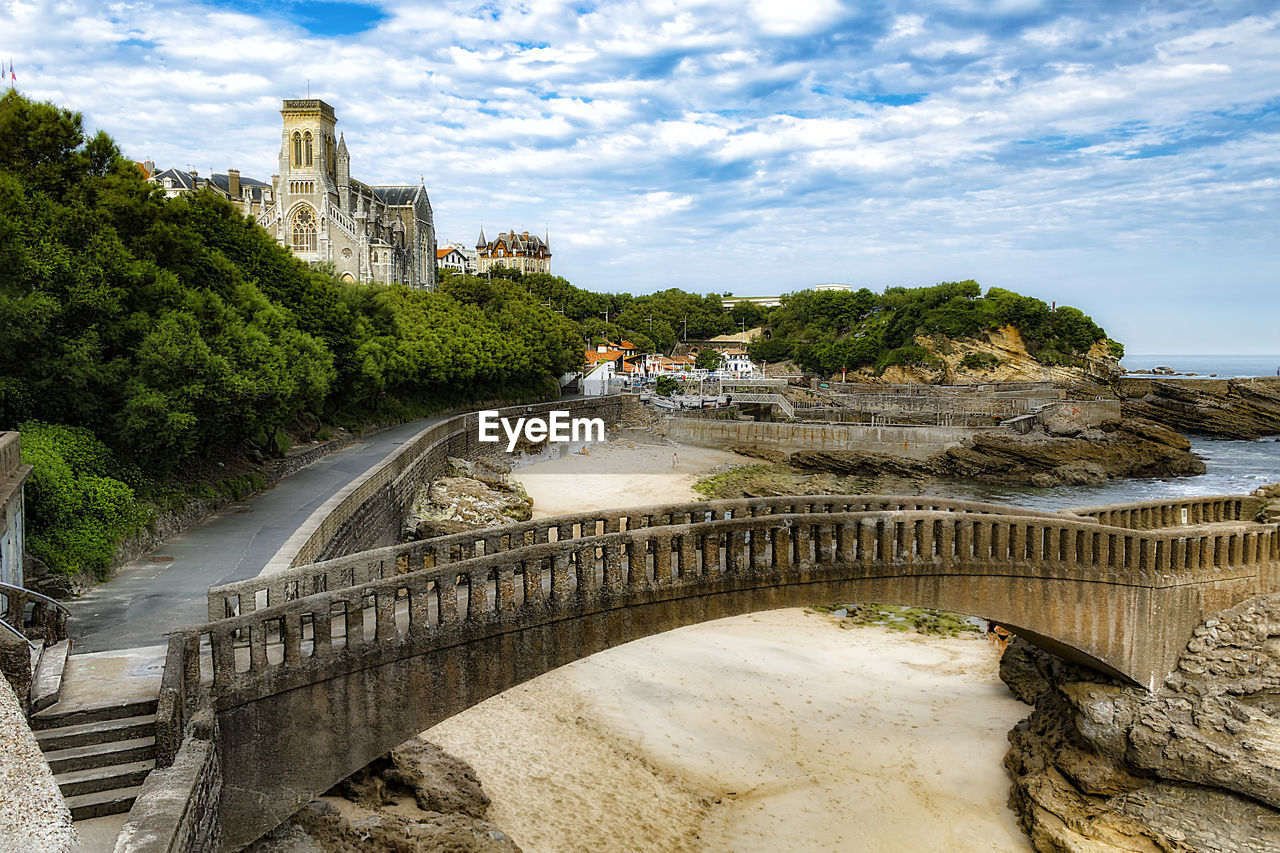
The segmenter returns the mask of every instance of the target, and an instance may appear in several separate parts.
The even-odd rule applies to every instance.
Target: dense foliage
[[[31,421],[77,428],[47,427],[34,440],[24,436],[24,457],[35,466],[32,543],[60,570],[101,567],[101,549],[137,521],[136,493],[102,472],[115,464],[137,469],[143,485],[179,472],[192,460],[240,447],[277,455],[289,447],[284,430],[293,423],[401,418],[471,400],[541,396],[558,388],[554,377],[581,366],[581,330],[512,282],[462,282],[433,293],[338,283],[330,270],[302,263],[223,199],[204,191],[166,200],[104,133],[86,136],[78,114],[30,101],[10,91],[0,104],[0,429]],[[95,461],[83,471],[69,459]]]
[[[939,361],[916,341],[921,336],[955,339],[976,338],[1003,326],[1017,327],[1030,353],[1044,364],[1076,364],[1095,343],[1106,340],[1105,332],[1078,309],[1063,306],[1053,309],[1041,300],[993,287],[984,294],[976,281],[963,281],[918,288],[893,287],[878,295],[866,289],[855,291],[803,291],[785,296],[782,305],[770,312],[771,338],[756,341],[749,349],[753,358],[769,360],[793,359],[803,368],[825,374],[865,367],[883,368],[895,364],[929,366]],[[1111,353],[1120,355],[1119,344],[1112,344]],[[978,370],[990,366],[990,360],[983,360]]]
[[[116,544],[150,517],[135,499],[135,491],[125,480],[137,477],[119,465],[107,447],[82,428],[28,422],[20,425],[23,460],[34,468],[25,490],[30,521],[27,526],[27,549],[58,570],[100,572],[107,570]]]
[[[240,442],[278,450],[277,432],[303,412],[327,417],[390,405],[428,406],[461,398],[513,396],[547,390],[548,378],[578,368],[581,358],[578,328],[510,282],[461,284],[435,293],[339,284],[328,271],[303,264],[216,194],[202,192],[166,201],[103,133],[86,139],[78,115],[10,93],[0,99],[0,312],[7,324],[0,342],[0,425],[31,419],[89,427],[125,460],[151,471],[170,471],[191,457]]]

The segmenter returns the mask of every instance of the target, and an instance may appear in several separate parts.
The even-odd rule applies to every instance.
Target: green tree
[[[712,371],[718,370],[724,364],[724,358],[721,353],[710,347],[704,347],[699,351],[695,361],[695,368],[703,370]]]

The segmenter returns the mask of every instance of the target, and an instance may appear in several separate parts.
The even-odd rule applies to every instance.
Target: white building
[[[0,582],[20,587],[24,585],[22,557],[25,545],[25,529],[24,483],[31,473],[31,466],[21,464],[19,433],[14,432],[0,432]]]

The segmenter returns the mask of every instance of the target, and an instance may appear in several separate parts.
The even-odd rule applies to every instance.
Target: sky
[[[80,111],[88,127],[105,129],[133,159],[269,179],[278,167],[281,99],[313,96],[333,104],[351,154],[352,176],[369,184],[427,184],[441,245],[513,228],[550,235],[554,272],[590,290],[644,293],[674,286],[700,292],[771,295],[832,281],[880,289],[970,279],[1082,308],[1134,353],[1280,353],[1280,11],[1272,2],[1055,3],[1009,0],[915,3],[790,0],[404,2],[0,0],[0,59],[13,62],[21,93]]]

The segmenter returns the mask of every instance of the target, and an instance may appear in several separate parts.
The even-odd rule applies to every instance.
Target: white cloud
[[[664,285],[731,281],[734,292],[786,289],[832,278],[876,285],[969,277],[1082,303],[1103,323],[1128,300],[1150,299],[1164,282],[1207,267],[1186,254],[1195,249],[1222,260],[1215,266],[1264,295],[1259,315],[1280,311],[1280,296],[1259,277],[1280,260],[1258,224],[1280,216],[1280,121],[1271,105],[1280,86],[1280,15],[1261,1],[1253,14],[1173,4],[1154,12],[1105,7],[1061,16],[1042,4],[961,2],[898,7],[888,14],[833,0],[737,3],[726,0],[618,0],[579,15],[572,0],[469,2],[391,2],[376,29],[339,37],[318,37],[284,16],[269,20],[180,0],[105,6],[85,0],[26,0],[0,5],[0,23],[25,93],[83,111],[90,127],[104,127],[130,156],[268,178],[277,166],[280,99],[311,91],[334,105],[352,153],[354,176],[371,183],[427,182],[443,238],[473,239],[481,221],[502,227],[551,227],[557,270],[583,285],[644,291],[662,268]],[[1140,256],[1145,274],[1130,274]]]

